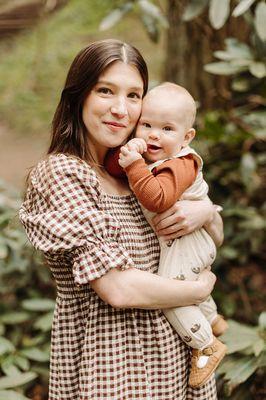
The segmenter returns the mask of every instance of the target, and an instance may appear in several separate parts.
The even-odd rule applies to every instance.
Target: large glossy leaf
[[[247,357],[243,357],[239,359],[236,359],[230,369],[227,369],[226,373],[225,374],[224,379],[229,380],[227,384],[231,390],[231,391],[237,386],[243,382],[244,382],[256,371],[259,365],[259,361],[257,358],[248,356]]]
[[[51,330],[53,318],[53,312],[50,312],[46,314],[37,319],[35,323],[34,322],[34,327],[43,331],[43,332],[47,332],[47,331]]]
[[[99,28],[100,31],[104,31],[109,29],[116,25],[125,15],[127,13],[133,8],[133,6],[132,2],[128,2],[119,8],[115,9],[104,18],[101,22]]]
[[[253,61],[249,66],[249,70],[251,74],[257,78],[261,79],[262,78],[266,76],[266,64],[262,62],[256,61],[258,62]]]
[[[2,315],[0,318],[1,322],[2,322],[7,325],[12,325],[22,323],[30,319],[30,314],[22,311],[20,312],[10,312],[7,314]]]
[[[242,77],[235,77],[232,83],[232,88],[234,91],[241,92],[245,92],[249,89],[251,84],[249,80],[249,79]]]
[[[222,340],[225,342],[228,347],[228,354],[229,354],[246,349],[248,347],[253,346],[256,341],[260,340],[258,332],[255,328],[244,325],[232,320],[229,320],[229,328],[227,332],[222,336]]]
[[[2,354],[13,352],[15,349],[14,345],[7,339],[3,337],[0,337],[0,355],[4,355]]]
[[[266,18],[266,5],[264,1],[261,1],[257,6],[255,12],[255,27],[258,34],[258,35],[262,41],[265,41],[266,39],[266,22],[265,24]]]
[[[230,0],[222,0],[224,1],[218,0],[210,0],[209,17],[211,25],[216,29],[220,29],[223,26],[227,19],[229,15],[230,11]]]
[[[7,365],[3,362],[1,365],[2,370],[5,375],[9,376],[13,376],[21,374],[21,371],[13,364]]]
[[[235,17],[237,17],[241,15],[247,11],[256,0],[241,0],[238,5],[237,5],[233,11],[232,15]]]
[[[5,389],[12,388],[23,385],[34,380],[37,376],[37,374],[33,372],[27,372],[19,375],[17,375],[10,377],[9,376],[0,378],[0,389]]]
[[[204,10],[206,7],[208,3],[208,0],[190,0],[186,7],[183,15],[182,18],[185,21],[189,21],[200,15]]]
[[[231,75],[239,72],[242,71],[242,67],[234,66],[230,63],[224,62],[214,62],[216,63],[211,63],[207,64],[204,66],[204,70],[210,73],[220,75]]]
[[[253,155],[249,152],[242,154],[241,163],[241,171],[243,176],[252,174],[256,169],[256,161]]]
[[[41,350],[37,348],[31,348],[29,349],[23,349],[21,352],[22,355],[30,359],[31,360],[42,362],[46,362],[49,361],[49,352],[46,352]]]
[[[25,357],[18,355],[14,355],[14,362],[20,369],[24,371],[28,371],[30,367],[30,363],[28,359]]]
[[[162,13],[160,9],[154,4],[151,1],[147,0],[138,0],[138,4],[141,12],[142,12],[142,14],[146,15],[158,22],[164,27],[167,28],[168,26],[168,22],[166,18]]]
[[[262,352],[263,351],[265,350],[266,352],[266,345],[263,339],[262,338],[260,339],[253,344],[253,351],[255,356],[259,356]]]
[[[259,327],[263,329],[266,329],[266,311],[265,311],[260,314],[258,322],[259,322]]]
[[[23,301],[22,303],[22,307],[27,310],[34,311],[46,311],[53,310],[55,305],[55,303],[53,300],[49,299],[43,299],[39,298],[41,299],[28,299]]]
[[[253,59],[253,55],[250,47],[245,43],[241,42],[237,39],[235,38],[229,37],[225,39],[225,47],[226,47],[225,51],[217,51],[213,53],[216,57],[226,61],[230,60],[241,59],[248,59],[252,60]]]
[[[148,35],[153,42],[157,43],[159,39],[159,31],[157,22],[151,16],[147,14],[143,14],[142,16],[141,14],[141,20]]]
[[[0,400],[29,400],[29,398],[19,393],[12,390],[0,390]]]

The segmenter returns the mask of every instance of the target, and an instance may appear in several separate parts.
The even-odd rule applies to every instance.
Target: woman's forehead
[[[116,86],[124,86],[131,87],[136,89],[143,90],[143,81],[139,71],[135,66],[131,64],[127,64],[121,61],[116,61],[106,68],[100,76],[99,75],[98,83],[107,83],[112,84]]]

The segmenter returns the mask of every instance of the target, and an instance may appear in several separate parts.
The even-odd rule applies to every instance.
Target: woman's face
[[[141,111],[143,88],[143,82],[141,76],[136,67],[119,61],[116,61],[101,74],[97,83],[87,97],[83,106],[83,120],[89,136],[90,142],[90,148],[95,160],[101,164],[108,149],[121,145],[128,137],[134,128],[139,118]]]

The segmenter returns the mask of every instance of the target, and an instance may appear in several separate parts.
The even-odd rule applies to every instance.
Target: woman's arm
[[[223,226],[223,222],[221,216],[217,210],[217,208],[214,204],[214,210],[213,218],[211,221],[204,224],[204,228],[212,238],[216,246],[218,247],[222,245],[224,239]]]
[[[220,244],[223,239],[223,226],[221,218],[213,205],[209,199],[204,200],[199,200],[195,201],[185,200],[179,201],[166,211],[156,215],[153,219],[153,226],[158,236],[164,237],[166,241],[174,239],[183,236],[203,227],[204,227],[216,243]]]
[[[211,271],[204,271],[200,276],[198,281],[183,281],[162,277],[155,274],[133,268],[131,268],[123,271],[117,269],[113,269],[100,278],[90,282],[91,286],[102,300],[116,308],[130,308],[155,309],[170,308],[180,306],[186,306],[194,304],[198,304],[205,300],[211,292],[215,283],[216,277]]]

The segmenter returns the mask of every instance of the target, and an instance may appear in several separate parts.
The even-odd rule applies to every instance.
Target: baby
[[[197,200],[206,198],[208,193],[208,184],[203,180],[202,169],[203,162],[200,157],[189,145],[196,133],[193,128],[196,112],[196,106],[194,100],[187,90],[173,83],[165,83],[149,91],[144,98],[142,112],[136,131],[136,136],[120,149],[119,163],[126,173],[131,187],[144,209],[144,214],[150,222],[155,213],[160,213],[168,209],[179,199]],[[217,314],[217,308],[212,298],[210,297],[199,306],[189,306],[163,310],[167,318],[179,335],[192,349],[192,358],[189,384],[193,387],[198,387],[204,384],[215,370],[226,353],[226,346],[216,338],[226,331],[227,324],[221,315]],[[212,264],[216,255],[216,248],[213,240],[203,228],[199,230],[175,240],[166,242],[160,238],[161,253],[159,271],[160,275],[176,279],[187,280],[196,280],[201,272]]]

